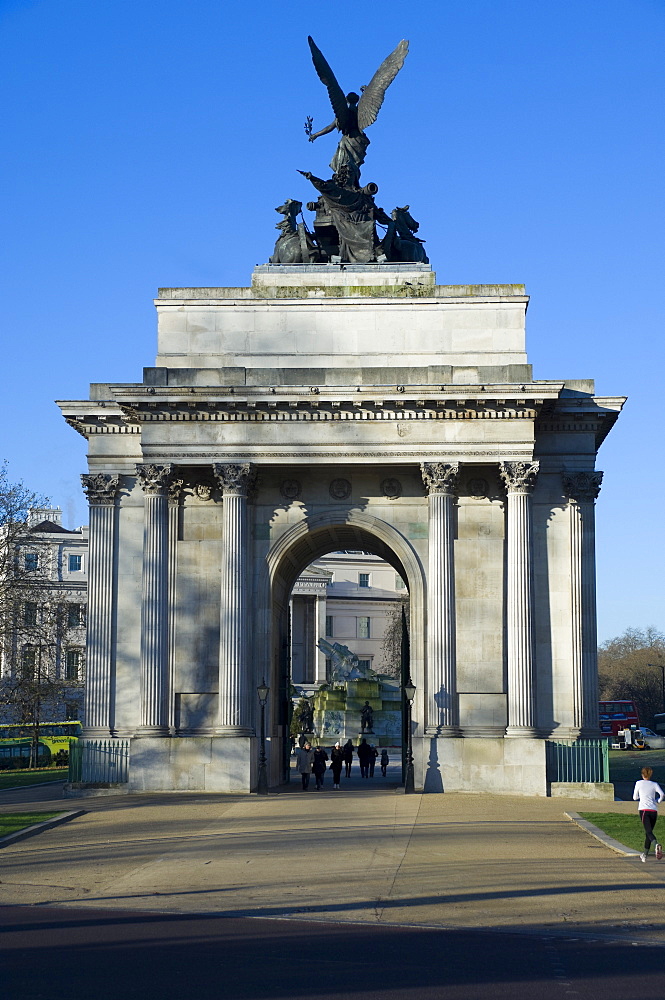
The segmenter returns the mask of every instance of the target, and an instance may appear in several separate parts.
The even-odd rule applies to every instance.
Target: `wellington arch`
[[[596,452],[619,414],[624,399],[595,396],[592,380],[535,380],[525,351],[527,296],[523,285],[441,286],[428,263],[270,264],[257,267],[247,288],[165,288],[158,293],[158,356],[139,384],[93,384],[89,400],[59,403],[66,419],[89,443],[89,471],[83,478],[90,504],[90,571],[85,740],[130,740],[129,790],[180,789],[249,792],[256,790],[260,713],[256,687],[265,679],[270,688],[267,709],[268,774],[273,788],[284,780],[286,644],[284,619],[290,589],[304,567],[325,552],[342,548],[368,550],[390,562],[410,590],[410,667],[415,690],[412,730],[416,788],[431,792],[463,790],[532,795],[548,794],[547,743],[598,735],[595,614],[594,508],[603,475],[596,468]]]

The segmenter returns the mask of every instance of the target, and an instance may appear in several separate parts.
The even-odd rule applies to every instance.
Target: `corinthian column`
[[[428,619],[427,638],[427,702],[426,733],[445,736],[460,736],[456,682],[456,632],[454,546],[454,516],[459,468],[458,464],[422,463],[421,474],[428,493],[429,517]]]
[[[535,651],[533,617],[533,565],[531,507],[531,497],[539,467],[539,462],[500,462],[500,473],[507,490],[507,649],[508,671],[508,723],[506,737],[526,737],[538,735],[536,727],[535,670]]]
[[[119,475],[93,474],[80,476],[89,504],[89,541],[86,682],[85,687],[85,724],[83,732],[84,737],[107,737],[112,734],[111,706],[112,702],[111,682],[114,658],[113,625],[115,605],[114,557],[115,535],[115,501],[119,485]]]
[[[597,736],[599,732],[596,615],[595,532],[595,514],[594,503],[600,491],[603,472],[580,471],[563,473],[563,489],[569,499],[570,527],[572,648],[572,680],[573,710],[572,726],[579,736]]]
[[[136,735],[151,736],[169,736],[168,701],[169,694],[168,629],[168,492],[173,465],[145,465],[136,466],[138,479],[144,492],[144,523],[141,634],[141,723]]]
[[[247,555],[247,497],[256,474],[250,463],[237,465],[215,464],[213,469],[223,494],[221,588],[219,662],[219,699],[218,736],[251,735],[249,695],[249,673],[246,650],[247,615],[246,610],[246,592],[248,572]]]

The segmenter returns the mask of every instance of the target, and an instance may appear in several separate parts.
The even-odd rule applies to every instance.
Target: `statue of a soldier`
[[[361,732],[373,733],[373,709],[366,699],[365,704],[361,710]]]

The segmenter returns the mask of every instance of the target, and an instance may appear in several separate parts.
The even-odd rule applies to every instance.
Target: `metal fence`
[[[69,767],[68,781],[73,782],[87,782],[99,784],[128,782],[130,740],[116,739],[107,740],[79,740],[70,742]]]
[[[588,739],[566,742],[547,741],[547,772],[549,782],[609,782],[609,762],[608,741],[600,739]]]

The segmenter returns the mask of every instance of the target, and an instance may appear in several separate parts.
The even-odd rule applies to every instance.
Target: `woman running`
[[[646,862],[651,843],[655,844],[655,856],[657,860],[662,859],[663,855],[662,847],[657,841],[653,831],[658,818],[657,806],[665,797],[663,791],[659,784],[651,780],[653,771],[649,766],[641,769],[642,780],[638,780],[635,784],[633,795],[633,800],[639,800],[638,809],[640,818],[644,827],[645,833],[644,851],[640,856],[642,862]]]

